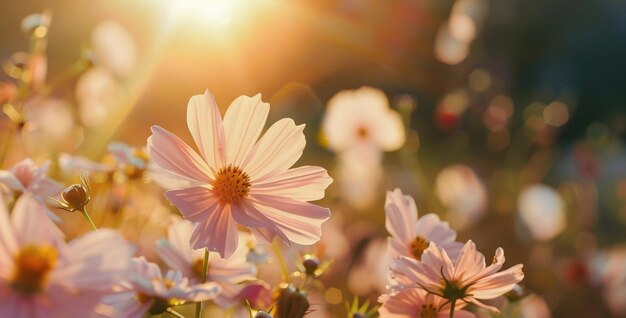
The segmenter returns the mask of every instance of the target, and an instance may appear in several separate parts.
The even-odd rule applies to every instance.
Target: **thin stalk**
[[[283,257],[277,242],[278,241],[274,240],[272,245],[278,261],[280,266],[284,281],[288,284],[290,283],[289,274]]]
[[[455,309],[456,299],[452,298],[451,300],[450,298],[451,303],[450,312],[449,318],[453,318],[454,311]]]
[[[98,230],[96,226],[91,218],[87,212],[86,208],[84,206],[82,210],[80,210],[80,211],[83,216],[88,223],[90,224],[93,229],[93,230],[97,231]]]
[[[179,318],[186,318],[183,315],[174,310],[170,307],[169,306],[166,310],[168,314],[174,317]]]
[[[205,283],[206,282],[208,267],[209,252],[207,248],[205,248],[205,253],[203,263],[203,271],[201,274],[201,283]],[[202,301],[201,301],[196,304],[195,318],[199,318],[201,317],[202,307]]]

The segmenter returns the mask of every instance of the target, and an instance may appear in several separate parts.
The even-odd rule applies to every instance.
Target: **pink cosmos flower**
[[[3,199],[0,196],[0,317],[17,317],[24,318],[47,317],[82,317],[91,312],[100,301],[101,297],[111,292],[112,286],[124,275],[134,250],[117,232],[105,229],[92,232],[67,244],[51,222],[40,222],[45,211],[41,203],[28,194],[24,194],[17,200],[10,217]]]
[[[505,260],[502,248],[497,249],[491,265],[486,267],[484,256],[476,250],[475,244],[470,240],[464,246],[457,260],[452,261],[445,250],[432,241],[422,256],[421,262],[405,257],[398,259],[394,273],[399,277],[400,283],[396,289],[400,289],[412,287],[419,287],[433,294],[438,295],[449,300],[463,300],[491,310],[498,311],[498,309],[481,303],[478,299],[493,299],[513,289],[515,285],[523,279],[522,264],[516,265],[502,272],[498,272]]]
[[[27,192],[33,194],[35,198],[43,202],[49,197],[57,195],[63,191],[64,187],[58,182],[46,177],[46,173],[49,167],[49,161],[39,167],[35,165],[32,159],[28,158],[19,162],[9,169],[0,171],[0,183],[15,195]]]
[[[323,198],[326,187],[333,181],[324,168],[310,166],[289,169],[301,157],[305,144],[304,125],[296,126],[292,119],[284,118],[275,123],[260,138],[269,110],[269,104],[263,103],[259,94],[253,97],[241,96],[233,102],[222,119],[214,99],[207,91],[204,95],[193,96],[189,101],[187,115],[188,126],[201,155],[196,154],[191,148],[174,135],[158,126],[152,126],[152,135],[147,139],[151,159],[168,174],[186,182],[172,185],[176,188],[165,193],[169,201],[178,208],[186,219],[199,223],[190,240],[191,247],[197,249],[206,247],[224,257],[230,257],[234,252],[238,243],[237,223],[249,227],[257,237],[270,241],[277,236],[284,242],[311,245],[318,241],[321,235],[321,224],[330,217],[330,210],[307,202]]]
[[[214,298],[220,291],[220,287],[214,283],[209,283],[190,285],[188,280],[181,272],[170,270],[163,278],[160,268],[155,264],[146,261],[144,257],[133,259],[132,266],[132,275],[118,286],[121,290],[116,294],[105,296],[102,301],[113,308],[112,317],[125,318],[144,317],[147,312],[153,315],[161,314],[167,311],[169,307],[183,304],[188,301],[193,302],[205,301]]]
[[[452,259],[456,259],[458,256],[463,244],[455,241],[456,237],[456,232],[450,228],[447,222],[442,222],[436,214],[427,214],[418,219],[418,213],[414,199],[408,195],[404,195],[399,188],[392,191],[388,191],[385,204],[386,222],[386,227],[391,235],[388,240],[388,255],[393,259],[403,256],[412,257],[419,261],[431,242],[435,242],[440,247],[444,249]]]
[[[226,308],[238,301],[237,296],[241,291],[246,281],[256,280],[256,267],[251,263],[247,262],[247,254],[248,248],[240,243],[233,255],[227,259],[221,258],[218,253],[209,252],[208,268],[206,281],[215,283],[221,287],[221,291],[213,301],[221,307]],[[168,240],[161,240],[157,242],[157,253],[169,267],[180,272],[192,283],[200,283],[203,269],[204,250],[192,250],[189,246],[189,240],[196,226],[187,220],[181,220],[168,227]]]
[[[429,294],[424,290],[416,288],[409,288],[390,294],[384,294],[379,297],[379,300],[382,304],[378,311],[381,318],[450,318],[450,304],[448,300],[433,294]],[[457,301],[454,313],[454,318],[473,318],[476,316],[468,311],[458,310],[466,304],[461,301]]]

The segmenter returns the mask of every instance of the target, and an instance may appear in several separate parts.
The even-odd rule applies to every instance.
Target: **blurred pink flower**
[[[495,311],[499,309],[481,303],[478,299],[493,299],[513,289],[515,285],[523,279],[522,264],[516,265],[504,271],[497,273],[501,268],[505,260],[502,248],[497,249],[491,265],[486,267],[484,257],[476,248],[475,244],[470,240],[465,244],[457,260],[453,262],[444,249],[432,241],[422,256],[421,262],[403,256],[398,260],[394,269],[394,274],[400,277],[401,282],[396,289],[419,287],[449,300],[462,300]]]
[[[357,146],[371,147],[379,151],[396,151],[405,143],[405,130],[400,114],[389,107],[389,103],[385,93],[378,89],[369,87],[362,87],[356,90],[346,90],[338,92],[329,102],[323,122],[323,130],[328,142],[328,147],[337,152],[341,152]]]
[[[330,217],[330,210],[307,202],[323,198],[325,189],[333,181],[322,167],[306,166],[289,169],[302,155],[305,144],[303,131],[304,125],[296,126],[292,119],[284,118],[275,123],[260,138],[269,110],[269,104],[263,103],[259,94],[254,97],[241,96],[233,102],[222,119],[214,99],[207,91],[204,95],[193,96],[188,103],[187,121],[192,136],[201,153],[202,158],[176,136],[158,126],[152,126],[152,134],[148,139],[148,148],[152,159],[160,168],[186,182],[187,186],[168,191],[164,195],[178,208],[186,219],[200,223],[192,235],[190,243],[193,249],[206,247],[226,258],[233,254],[238,244],[237,223],[249,227],[258,238],[269,241],[278,236],[283,242],[310,245],[317,242],[321,235],[321,224]]]
[[[190,285],[188,280],[181,272],[171,270],[163,277],[160,269],[156,264],[146,261],[143,256],[132,261],[132,274],[118,286],[120,290],[116,294],[105,296],[102,301],[107,305],[113,307],[113,317],[124,318],[144,317],[147,312],[153,315],[162,314],[171,306],[181,305],[187,302],[197,302],[213,299],[220,291],[220,287],[214,283],[209,283]]]
[[[49,222],[39,222],[44,212],[41,203],[28,194],[24,194],[18,200],[9,217],[4,201],[0,196],[0,317],[84,317],[86,313],[92,312],[103,296],[112,292],[111,288],[125,273],[135,249],[129,244],[115,231],[104,229],[92,232],[67,244],[58,230]]]
[[[97,63],[105,67],[116,76],[123,77],[130,75],[134,71],[137,58],[137,49],[134,38],[121,23],[111,20],[100,22],[93,30],[91,36],[91,43],[95,58]]]
[[[28,158],[19,162],[8,170],[0,170],[0,185],[4,185],[15,197],[23,193],[31,193],[37,200],[44,202],[49,197],[55,196],[61,193],[65,187],[62,184],[47,177],[46,174],[50,164],[48,161],[41,166],[36,166],[32,159]]]
[[[484,214],[487,201],[487,190],[484,184],[470,167],[458,164],[449,166],[439,172],[436,177],[435,188],[435,192],[444,207],[448,209],[447,219],[454,229],[462,229],[470,226],[474,223]]]
[[[221,287],[221,292],[215,297],[214,302],[225,309],[238,301],[237,297],[243,288],[246,281],[256,280],[256,267],[251,263],[247,262],[248,247],[244,245],[242,239],[234,254],[228,259],[221,258],[218,253],[210,251],[206,281],[215,283]],[[192,283],[200,283],[202,274],[204,255],[204,250],[192,250],[189,246],[189,240],[196,226],[187,220],[181,220],[169,226],[167,240],[161,240],[157,242],[157,253],[169,267],[182,273]]]
[[[538,241],[548,241],[554,238],[564,230],[566,226],[565,204],[560,194],[555,190],[547,185],[539,184],[534,184],[526,187],[520,191],[518,202],[519,215],[523,223],[529,228],[531,236]]]
[[[418,219],[418,213],[414,199],[408,195],[404,195],[399,188],[393,191],[388,191],[385,204],[386,227],[391,235],[388,239],[388,255],[393,259],[403,256],[412,257],[419,261],[423,253],[428,247],[431,241],[437,243],[437,245],[444,249],[452,259],[457,259],[463,244],[455,241],[456,237],[456,232],[449,228],[448,222],[442,222],[436,214],[427,214]]]
[[[429,294],[424,290],[416,288],[407,288],[391,294],[384,294],[380,296],[379,300],[382,304],[378,311],[381,318],[448,318],[450,315],[450,301],[433,294]],[[468,311],[460,310],[466,304],[458,300],[455,307],[454,318],[472,318],[476,316]]]
[[[368,244],[363,253],[362,260],[350,269],[347,279],[348,290],[357,295],[367,295],[371,293],[378,293],[385,290],[387,285],[389,270],[389,260],[381,256],[386,254],[387,243],[382,239],[375,239]]]

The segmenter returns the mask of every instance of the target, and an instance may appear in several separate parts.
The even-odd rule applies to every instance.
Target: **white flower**
[[[472,169],[464,165],[452,165],[440,171],[436,178],[436,186],[435,193],[441,202],[448,210],[448,220],[454,228],[461,229],[469,226],[478,220],[483,214],[486,208],[487,192],[485,186]]]
[[[529,228],[531,236],[535,239],[541,241],[548,241],[554,238],[564,230],[566,223],[564,204],[563,200],[557,191],[548,186],[540,184],[534,184],[524,188],[520,193],[518,201],[519,214],[521,219],[524,223]]]
[[[400,114],[390,108],[387,97],[381,90],[369,87],[363,87],[357,90],[345,90],[338,93],[329,101],[322,128],[327,139],[329,148],[337,152],[342,152],[356,146],[372,147],[380,151],[396,151],[405,143],[405,131]]]
[[[134,70],[137,58],[137,50],[135,42],[133,38],[128,32],[125,27],[118,22],[109,20],[102,22],[93,30],[91,38],[91,44],[98,64],[104,66],[115,75],[121,77],[128,76]]]

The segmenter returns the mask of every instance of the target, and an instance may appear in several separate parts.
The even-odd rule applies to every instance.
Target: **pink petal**
[[[303,135],[304,125],[296,126],[294,120],[285,118],[278,121],[271,126],[259,141],[244,162],[243,168],[250,176],[254,184],[263,182],[265,177],[270,177],[277,173],[289,169],[301,156],[306,143],[304,133]]]
[[[201,186],[197,186],[178,190],[171,190],[164,193],[164,196],[175,206],[179,209],[184,218],[194,222],[204,222],[208,216],[208,214],[220,209],[220,204],[219,199],[212,194],[211,190]]]
[[[227,145],[228,143],[227,152],[228,162],[236,166],[241,166],[259,137],[265,124],[269,110],[269,104],[261,102],[261,95],[259,94],[251,98],[246,96],[240,96],[232,102],[225,115],[223,124]]]
[[[24,187],[21,183],[12,172],[5,170],[0,170],[0,184],[4,184],[9,190],[16,192],[26,192],[26,189]]]
[[[329,209],[305,202],[301,202],[288,198],[263,195],[255,195],[252,199],[255,205],[263,214],[274,222],[279,232],[281,232],[292,242],[303,245],[311,245],[319,241],[321,234],[321,224],[330,217],[330,213]]]
[[[191,181],[203,183],[210,183],[213,179],[213,174],[210,169],[200,156],[193,151],[190,147],[177,137],[171,133],[158,126],[152,126],[151,130],[153,134],[148,138],[148,148],[151,158],[157,165],[171,173],[176,174]]]
[[[187,109],[187,124],[192,136],[202,155],[210,167],[220,167],[226,164],[226,151],[225,134],[219,109],[212,95],[207,90],[204,95],[194,95],[189,101]]]
[[[51,276],[51,281],[60,282],[64,285],[83,289],[102,290],[108,290],[120,280],[125,274],[130,265],[132,255],[135,253],[136,248],[122,238],[118,232],[110,229],[99,229],[69,243],[64,253],[64,257],[62,261]]]
[[[333,180],[324,168],[313,166],[303,166],[284,171],[263,179],[263,181],[253,184],[250,191],[251,195],[258,194],[263,194],[288,197],[295,200],[302,201],[312,201],[322,199],[326,188],[331,184]]]
[[[470,288],[469,292],[477,299],[492,299],[502,295],[513,289],[515,285],[521,281],[524,277],[522,270],[523,266],[521,263],[506,270],[480,279]]]
[[[219,285],[215,283],[210,282],[207,283],[191,286],[189,292],[186,296],[186,298],[192,301],[196,302],[209,300],[214,298],[220,293],[221,289]]]
[[[63,234],[58,228],[50,219],[46,214],[47,210],[43,203],[37,200],[29,193],[23,193],[15,204],[12,213],[12,223],[17,239],[22,246],[31,243],[60,244],[63,240]]]
[[[444,249],[438,246],[435,242],[431,242],[428,248],[424,252],[421,259],[425,273],[433,278],[438,276],[441,280],[443,274],[445,279],[450,280],[456,278],[455,268],[451,260]]]
[[[186,259],[185,255],[185,250],[180,250],[171,245],[169,241],[161,239],[161,240],[157,241],[156,252],[161,259],[171,268],[175,270],[180,271],[184,274],[191,279],[193,274],[191,270],[192,265],[190,261]],[[187,247],[189,244],[189,239],[187,239]],[[188,246],[186,250],[191,250]]]
[[[399,239],[406,242],[411,241],[415,239],[415,232],[414,227],[417,221],[417,210],[414,199],[409,196],[404,196],[400,189],[396,189],[392,192],[388,190],[385,205],[385,224],[386,228],[392,237]]]
[[[183,258],[190,264],[197,257],[204,257],[204,252],[197,253],[189,248],[189,241],[191,234],[197,225],[187,220],[178,220],[173,224],[169,226],[168,231],[168,240],[172,248],[176,248]]]
[[[215,251],[225,258],[230,257],[236,249],[238,242],[237,224],[233,220],[229,205],[221,205],[219,210],[205,211],[206,219],[198,224],[191,237],[190,244],[193,249],[207,248],[211,251]]]
[[[474,243],[470,240],[468,240],[461,251],[455,267],[456,271],[455,277],[462,277],[465,282],[469,282],[469,279],[481,271],[485,268],[485,261],[484,257],[482,253],[478,252]]]
[[[13,265],[13,258],[18,249],[18,242],[9,218],[9,212],[6,204],[3,195],[0,195],[0,268],[7,269],[11,269]]]

